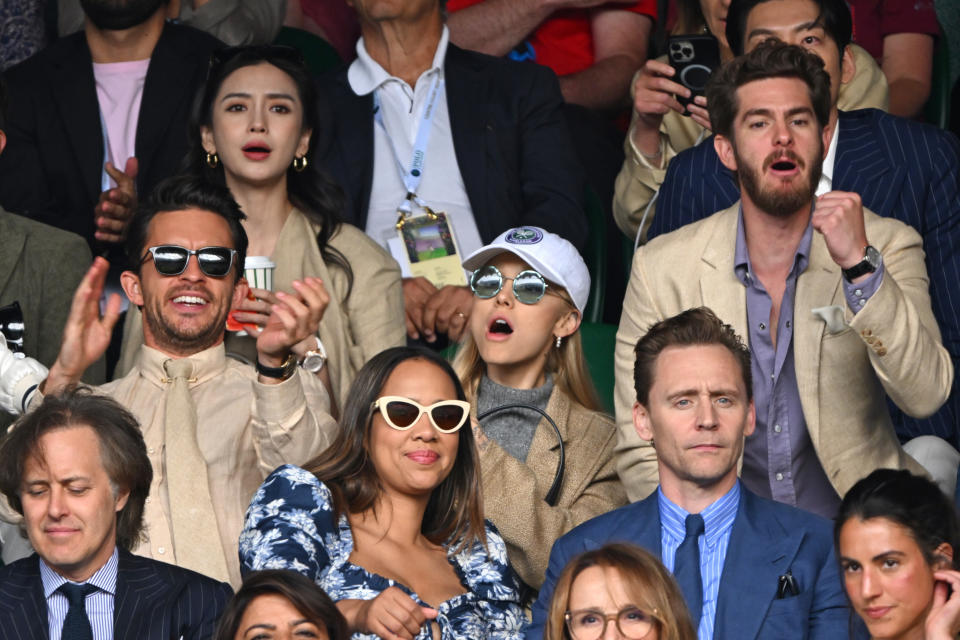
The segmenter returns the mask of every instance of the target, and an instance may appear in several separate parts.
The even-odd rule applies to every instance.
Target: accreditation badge
[[[447,285],[463,286],[467,284],[465,273],[462,267],[459,248],[454,233],[445,213],[439,212],[432,214],[406,218],[398,226],[398,234],[403,245],[410,272],[414,277],[423,276],[438,288]]]

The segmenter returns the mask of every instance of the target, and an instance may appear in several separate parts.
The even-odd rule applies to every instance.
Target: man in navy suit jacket
[[[960,295],[955,302],[956,284],[960,279],[960,143],[951,133],[872,109],[838,113],[835,100],[833,108],[837,114],[836,153],[832,171],[832,190],[859,193],[864,206],[882,216],[894,217],[916,229],[922,235],[933,310],[942,334],[943,343],[952,356],[955,370],[960,369]],[[648,238],[663,234],[727,208],[741,197],[735,177],[718,159],[712,137],[678,155],[670,162]],[[926,419],[911,418],[889,402],[893,422],[902,441],[921,435],[937,435],[957,446],[960,441],[960,394],[957,376],[949,399],[937,413]],[[752,9],[767,2],[782,6],[783,0],[733,0],[728,13],[727,38],[737,55],[754,46],[754,39],[772,34],[788,39],[788,31],[763,24],[754,38],[746,31]],[[849,11],[841,0],[817,0],[840,6],[849,17]]]
[[[526,638],[540,639],[556,580],[569,561],[578,554],[613,541],[635,543],[657,555],[678,579],[701,639],[805,638],[831,640],[847,637],[849,613],[833,551],[830,522],[798,509],[756,497],[739,483],[737,472],[745,437],[755,429],[750,353],[729,325],[724,325],[708,308],[696,308],[655,324],[636,346],[634,425],[641,438],[655,442],[659,464],[660,488],[649,497],[593,519],[572,530],[554,544],[543,588],[533,609],[533,623]]]
[[[229,586],[185,569],[129,553],[141,536],[144,504],[149,492],[152,470],[138,423],[133,416],[112,399],[81,389],[46,397],[40,407],[23,418],[0,443],[0,489],[12,507],[22,515],[30,542],[38,553],[0,569],[0,634],[5,639],[47,640],[55,636],[64,639],[202,640],[212,637],[216,623],[232,592]]]

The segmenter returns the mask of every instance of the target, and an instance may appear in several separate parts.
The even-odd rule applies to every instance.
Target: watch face
[[[876,271],[879,267],[881,260],[881,255],[877,249],[869,245],[866,247],[864,260],[872,266],[872,271]]]
[[[320,354],[315,352],[310,352],[305,356],[301,365],[304,370],[313,373],[317,373],[323,368],[326,358]]]

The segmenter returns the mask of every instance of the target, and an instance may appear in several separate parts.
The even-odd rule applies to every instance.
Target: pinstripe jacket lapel
[[[49,639],[46,605],[43,595],[38,556],[34,555],[12,564],[0,570],[0,633],[5,640],[45,640]]]
[[[870,207],[877,215],[896,217],[893,210],[897,203],[906,171],[883,145],[885,138],[877,135],[873,122],[841,111],[839,117],[839,130],[833,182],[833,189],[871,195]]]

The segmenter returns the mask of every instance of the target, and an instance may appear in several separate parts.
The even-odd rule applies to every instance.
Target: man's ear
[[[247,279],[241,276],[237,281],[233,292],[231,308],[236,309],[244,298],[248,296],[250,288]]]
[[[141,282],[138,274],[130,270],[122,271],[120,278],[123,290],[132,304],[138,307],[142,307],[144,303]]]
[[[744,433],[744,437],[750,436],[754,433],[756,426],[756,414],[754,402],[752,398],[749,403],[748,413]]]
[[[0,153],[2,153],[5,148],[7,140],[6,135],[4,131],[0,130]]]
[[[721,134],[716,134],[714,138],[714,144],[717,155],[726,168],[734,172],[738,169],[734,152],[732,141]]]
[[[130,493],[128,489],[124,489],[119,491],[116,498],[115,507],[115,511],[118,512],[124,508],[128,501]]]
[[[639,437],[644,440],[652,442],[654,438],[649,414],[646,408],[638,402],[635,401],[632,412],[634,427]]]
[[[841,84],[847,84],[852,81],[856,73],[856,63],[850,44],[844,50],[840,60],[841,68]]]

